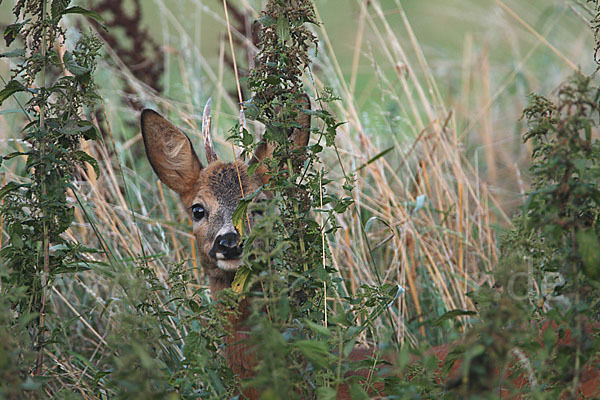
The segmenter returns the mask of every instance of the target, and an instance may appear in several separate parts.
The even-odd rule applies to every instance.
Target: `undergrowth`
[[[430,69],[420,59],[418,72],[394,37],[378,1],[361,8],[360,21],[369,24],[394,63],[391,78],[373,64],[390,133],[407,125],[416,135],[410,147],[393,137],[383,150],[371,135],[375,131],[354,100],[354,89],[332,79],[336,69],[326,40],[319,46],[318,68],[310,69],[310,52],[317,46],[318,14],[309,0],[270,1],[262,14],[256,16],[261,32],[255,67],[246,82],[254,96],[243,104],[245,114],[276,148],[273,160],[267,162],[273,199],[256,205],[250,192],[236,212],[241,226],[249,213],[257,222],[244,230],[247,252],[234,289],[212,302],[196,261],[184,212],[179,212],[171,195],[148,179],[147,168],[136,168],[140,145],[130,127],[133,120],[121,119],[108,101],[99,106],[94,73],[102,51],[94,34],[78,34],[79,42],[64,41],[65,14],[82,14],[102,23],[99,15],[64,1],[17,1],[16,22],[5,29],[6,45],[18,46],[1,57],[18,61],[0,96],[0,102],[11,98],[23,123],[23,140],[2,159],[9,182],[3,187],[0,318],[0,396],[11,398],[233,398],[242,386],[259,388],[266,398],[334,398],[339,385],[348,384],[353,398],[368,398],[366,391],[384,389],[392,398],[499,398],[500,387],[537,398],[577,397],[578,384],[585,380],[599,346],[597,338],[599,242],[598,219],[598,90],[591,79],[579,75],[559,89],[556,101],[534,95],[524,114],[530,127],[524,138],[534,151],[531,169],[534,184],[501,247],[496,249],[494,225],[507,222],[488,187],[465,159],[455,117],[442,103]],[[262,357],[255,377],[240,383],[222,357],[227,320],[222,311],[245,295],[253,300],[251,343]],[[144,103],[158,104],[193,131],[200,106],[193,94],[187,106],[160,97],[127,74],[127,65],[111,52],[132,107]],[[291,149],[286,138],[302,118],[313,118],[312,140],[305,152]],[[357,363],[347,359],[353,347],[373,343],[397,365],[394,377],[379,355]],[[230,137],[249,157],[258,144],[249,126],[237,126],[230,130]],[[427,344],[459,340],[442,368]],[[194,53],[181,51],[179,62],[185,78]],[[461,359],[459,368],[445,384],[453,361]],[[360,368],[370,373],[362,378],[345,375]],[[308,92],[316,108],[300,107]],[[101,130],[92,116],[108,116]],[[154,68],[150,79],[159,88]],[[403,20],[411,38],[410,24]]]

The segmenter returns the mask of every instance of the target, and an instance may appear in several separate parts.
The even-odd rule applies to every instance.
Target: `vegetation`
[[[310,0],[268,1],[262,13],[225,1],[228,37],[221,45],[219,69],[215,73],[193,46],[183,19],[157,1],[162,15],[179,33],[165,40],[177,50],[157,56],[155,40],[141,27],[141,3],[134,0],[132,18],[107,18],[108,33],[102,19],[113,3],[90,1],[88,10],[61,0],[20,0],[14,3],[15,22],[4,28],[7,51],[0,56],[11,71],[0,94],[3,148],[0,237],[0,397],[15,398],[233,398],[242,386],[259,388],[266,399],[286,397],[330,399],[344,383],[357,400],[383,388],[393,398],[495,398],[502,388],[537,398],[576,397],[598,351],[597,327],[600,254],[598,250],[598,92],[594,76],[576,75],[552,96],[532,95],[523,115],[526,122],[525,145],[513,151],[496,148],[492,136],[494,115],[502,115],[505,131],[521,124],[490,91],[490,56],[482,51],[477,69],[465,49],[461,101],[429,66],[403,7],[397,2],[392,13],[380,1],[360,2],[350,71],[341,68],[318,10]],[[211,302],[185,214],[175,196],[158,183],[142,154],[136,109],[143,105],[158,108],[183,127],[199,149],[198,123],[207,95],[212,92],[215,109],[213,125],[230,132],[216,137],[221,155],[237,146],[230,158],[250,157],[261,134],[278,147],[268,167],[274,199],[256,204],[251,201],[258,193],[248,193],[238,209],[239,227],[249,214],[263,214],[252,227],[244,226],[247,253],[234,288]],[[245,297],[253,298],[251,343],[262,357],[255,378],[241,382],[230,372],[221,353],[228,320],[222,310]],[[552,25],[564,15],[549,17],[541,35],[501,0],[495,4],[557,55],[555,62],[534,62],[540,70],[556,63],[575,65],[548,41]],[[286,134],[308,115],[313,119],[311,142],[306,151],[290,150]],[[516,100],[534,82],[520,66],[500,84]],[[575,1],[571,7],[597,30],[598,3]],[[376,344],[381,353],[358,363],[347,358],[355,346]],[[118,29],[143,37],[147,51],[132,53]],[[502,188],[520,186],[525,201],[511,221],[515,201]],[[452,344],[444,366],[428,349],[435,344]],[[366,58],[374,81],[360,81],[359,59]],[[517,175],[526,150],[531,150],[529,174]],[[297,109],[306,92],[313,100],[313,109]],[[344,373],[362,368],[369,372],[365,378],[347,377]],[[405,42],[390,22],[397,17],[407,36]],[[393,354],[395,377],[380,356]],[[511,177],[504,179],[501,164],[510,165]],[[246,52],[246,61],[225,54]],[[475,147],[483,143],[484,161]],[[164,56],[160,67],[147,67]],[[244,29],[258,19],[256,30]]]

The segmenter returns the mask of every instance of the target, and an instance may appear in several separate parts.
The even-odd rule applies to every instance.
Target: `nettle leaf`
[[[10,182],[3,186],[0,190],[0,199],[7,195],[8,194],[17,190],[24,185],[20,184],[16,182]]]
[[[293,344],[302,354],[304,357],[317,366],[324,368],[328,367],[330,354],[325,343],[320,341],[312,340],[300,340]]]
[[[62,14],[63,12],[70,3],[70,0],[53,0],[51,6],[51,14],[53,19],[59,18]]]
[[[579,253],[582,259],[584,266],[584,271],[587,277],[591,279],[597,280],[600,275],[598,267],[600,264],[600,242],[597,233],[592,229],[588,229],[577,232],[576,237]]]
[[[97,13],[79,6],[74,6],[63,10],[59,15],[59,17],[63,15],[72,14],[79,14],[90,18],[96,21],[106,30],[106,28],[104,25],[104,21],[102,17]]]
[[[232,216],[232,220],[233,224],[239,233],[243,237],[244,235],[244,228],[245,224],[244,223],[246,216],[247,209],[250,202],[244,199],[241,199]]]
[[[11,24],[7,25],[4,31],[4,36],[5,42],[7,47],[16,39],[19,33],[25,24],[30,21],[30,19],[26,19],[26,20],[20,23]]]
[[[354,382],[350,385],[349,389],[350,395],[352,399],[353,400],[368,400],[369,396],[361,386],[355,382]]]
[[[323,386],[324,387],[320,387],[316,390],[316,394],[317,400],[333,400],[337,399],[337,394],[335,390],[331,387]]]
[[[89,121],[85,120],[79,120],[75,122],[70,122],[63,128],[59,129],[59,132],[69,135],[76,134],[83,134],[86,139],[96,139],[98,136],[98,132],[94,124]]]
[[[278,40],[281,45],[285,44],[290,38],[290,31],[289,22],[285,16],[281,15],[277,20],[277,32]]]
[[[67,70],[76,76],[80,76],[90,72],[90,69],[79,65],[74,58],[70,51],[66,51],[63,58],[65,67]]]
[[[320,324],[315,323],[305,318],[305,322],[310,329],[314,332],[322,335],[326,337],[330,337],[332,336],[332,332],[326,327]]]
[[[237,271],[231,286],[232,290],[239,294],[243,292],[246,285],[247,280],[250,275],[251,271],[248,267],[242,265]]]
[[[0,91],[0,104],[1,106],[4,100],[5,100],[12,95],[18,92],[22,92],[27,90],[25,86],[21,83],[20,82],[15,80],[11,80],[5,87],[5,88]]]
[[[90,164],[93,168],[97,176],[100,176],[100,170],[97,161],[92,157],[84,151],[80,150],[77,151],[73,153],[73,158],[78,161],[82,162],[86,162]]]
[[[258,19],[258,22],[265,26],[265,27],[275,25],[273,24],[277,23],[277,19],[276,19],[269,15],[266,15]]]

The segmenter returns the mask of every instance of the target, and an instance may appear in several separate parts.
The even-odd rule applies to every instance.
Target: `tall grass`
[[[394,336],[400,343],[443,342],[448,321],[437,327],[430,323],[452,309],[474,309],[467,293],[485,283],[492,284],[489,273],[497,263],[497,233],[509,224],[509,217],[527,183],[520,166],[528,159],[528,151],[519,147],[519,117],[527,91],[550,91],[576,67],[591,68],[587,58],[592,40],[591,32],[571,28],[588,15],[583,2],[555,2],[541,21],[538,8],[515,1],[490,1],[484,6],[465,1],[460,9],[441,5],[445,11],[458,13],[477,33],[466,33],[459,54],[436,47],[434,40],[425,44],[415,32],[416,25],[431,24],[427,7],[408,16],[400,1],[348,2],[356,29],[354,36],[334,37],[327,23],[313,27],[321,42],[313,70],[305,76],[306,87],[314,100],[331,88],[340,99],[333,111],[344,124],[338,128],[338,154],[330,154],[321,161],[331,175],[341,177],[337,161],[355,174],[354,208],[336,221],[343,229],[326,240],[346,290],[353,295],[363,283],[397,282],[406,291],[377,323],[377,335]],[[63,331],[72,353],[66,354],[58,345],[47,348],[47,356],[55,361],[59,385],[46,388],[49,394],[75,389],[84,397],[101,398],[104,392],[80,385],[92,381],[117,344],[125,309],[135,314],[136,298],[147,296],[146,303],[165,313],[155,336],[149,335],[165,359],[180,360],[184,351],[181,339],[189,334],[176,321],[186,316],[170,301],[174,293],[186,301],[204,293],[207,286],[199,265],[189,222],[174,193],[161,185],[145,161],[135,109],[121,100],[125,96],[163,111],[199,145],[202,108],[208,96],[213,98],[213,119],[217,149],[223,158],[233,159],[226,132],[237,120],[237,99],[229,91],[236,85],[224,59],[228,47],[219,42],[207,47],[199,30],[189,29],[199,20],[225,33],[220,5],[197,0],[178,3],[180,10],[161,0],[157,0],[143,11],[159,10],[154,25],[166,56],[164,80],[165,94],[157,93],[138,79],[110,46],[105,46],[106,57],[96,78],[104,101],[101,125],[104,141],[83,146],[99,163],[101,174],[97,177],[91,167],[81,171],[70,198],[77,207],[75,225],[65,234],[78,242],[105,250],[86,261],[92,269],[55,282],[48,298],[60,324],[48,328]],[[19,114],[0,113],[1,153],[21,149],[17,133],[24,122]],[[18,180],[22,162],[2,165],[2,181]],[[239,1],[250,17],[258,16],[260,1]],[[173,287],[173,277],[190,270],[193,277],[184,287]],[[148,292],[144,282],[147,278],[164,289]],[[0,72],[4,77],[11,66],[9,59],[1,59]],[[316,1],[317,12],[340,5]],[[337,58],[341,48],[349,48],[351,57]],[[234,29],[233,34],[242,38],[252,51],[251,43]],[[465,318],[453,322],[463,327],[470,322]],[[500,45],[505,53],[499,54],[493,50]],[[259,136],[261,126],[251,126]]]

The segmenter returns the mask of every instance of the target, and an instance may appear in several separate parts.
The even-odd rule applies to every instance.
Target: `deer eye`
[[[191,207],[193,219],[196,221],[198,221],[202,219],[205,215],[205,210],[203,206],[199,204],[195,204]]]

